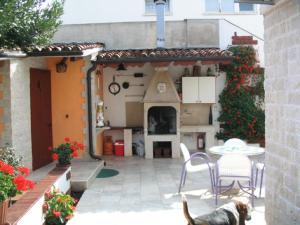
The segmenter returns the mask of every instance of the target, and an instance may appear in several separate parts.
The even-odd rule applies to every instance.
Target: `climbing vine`
[[[252,142],[260,141],[264,140],[265,130],[264,95],[263,83],[264,79],[264,70],[257,65],[256,54],[254,48],[251,46],[235,46],[228,49],[233,53],[234,58],[232,64],[225,65],[221,68],[226,74],[226,85],[219,97],[219,102],[221,105],[221,111],[218,119],[221,129],[216,135],[218,139],[226,140],[232,138],[238,138]]]

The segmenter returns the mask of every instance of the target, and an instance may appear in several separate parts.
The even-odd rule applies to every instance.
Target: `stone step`
[[[72,160],[71,179],[71,190],[80,192],[86,190],[92,183],[95,179],[97,175],[101,170],[104,166],[104,160],[96,161],[98,160],[86,159],[75,159],[77,160]]]

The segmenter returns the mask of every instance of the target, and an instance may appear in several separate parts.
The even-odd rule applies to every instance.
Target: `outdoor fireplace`
[[[172,147],[171,142],[153,142],[153,154],[154,158],[171,158],[172,154]]]
[[[180,151],[179,147],[180,143],[180,133],[179,128],[180,124],[179,120],[180,114],[180,101],[173,81],[170,74],[168,72],[167,68],[163,67],[164,68],[156,68],[156,72],[150,82],[144,98],[144,127],[145,149],[145,157],[147,158],[160,157],[158,156],[165,157],[180,158]]]
[[[172,134],[176,134],[177,129],[176,122],[176,110],[174,107],[166,106],[152,106],[148,111],[148,135],[161,135]]]

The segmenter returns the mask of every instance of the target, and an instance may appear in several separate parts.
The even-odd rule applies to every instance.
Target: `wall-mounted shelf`
[[[100,133],[106,130],[112,129],[109,127],[96,127],[96,133]]]

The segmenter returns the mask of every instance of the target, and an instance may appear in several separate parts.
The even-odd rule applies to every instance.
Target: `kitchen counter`
[[[212,125],[182,125],[180,128],[180,132],[182,133],[193,132],[215,132],[215,127]]]

